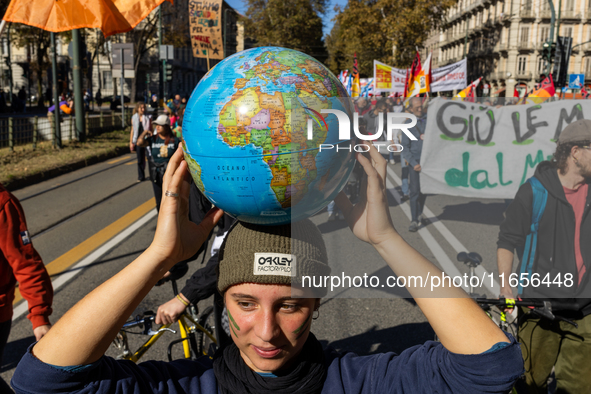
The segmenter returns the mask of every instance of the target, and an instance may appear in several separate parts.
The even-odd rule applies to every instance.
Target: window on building
[[[110,71],[103,71],[102,74],[103,79],[102,83],[103,89],[108,90],[109,90],[113,89],[112,78],[112,72]]]
[[[546,1],[542,1],[541,4],[541,10],[544,11],[548,11],[550,10],[549,3]]]
[[[584,68],[584,73],[586,76],[586,77],[591,75],[591,57],[587,57],[586,59],[585,57]]]
[[[527,64],[527,57],[525,56],[522,56],[518,57],[518,68],[517,73],[519,74],[523,74],[526,72]]]
[[[566,37],[572,37],[573,28],[571,27],[565,27],[563,31],[563,36]]]
[[[574,11],[574,0],[566,0],[565,9],[567,11]]]
[[[532,9],[532,0],[525,0],[525,2],[523,8],[524,11],[531,11]]]
[[[547,42],[549,39],[549,27],[541,27],[540,32],[540,42]]]
[[[521,43],[525,43],[529,42],[529,27],[523,27],[521,28],[520,41]]]

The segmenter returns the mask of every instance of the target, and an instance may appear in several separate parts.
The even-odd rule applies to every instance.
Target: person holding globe
[[[521,352],[514,338],[502,332],[461,289],[446,286],[427,294],[416,288],[408,288],[442,343],[429,342],[406,350],[399,355],[388,353],[359,357],[351,353],[344,355],[323,348],[311,332],[312,318],[320,303],[318,298],[297,298],[306,293],[292,294],[292,275],[257,275],[253,268],[257,253],[289,255],[299,273],[324,274],[328,272],[326,252],[319,230],[307,219],[287,225],[265,226],[239,222],[230,230],[220,250],[218,289],[223,296],[231,323],[233,344],[217,352],[214,360],[204,357],[195,361],[181,360],[170,362],[149,361],[138,365],[105,357],[104,353],[122,325],[158,280],[176,263],[194,254],[223,213],[218,207],[211,210],[199,226],[188,220],[189,173],[180,148],[171,158],[163,180],[164,192],[154,240],[147,250],[120,272],[93,291],[68,311],[42,339],[30,348],[15,371],[12,382],[17,393],[145,393],[156,392],[179,393],[329,393],[382,393],[395,392],[418,393],[507,393],[523,371]],[[342,191],[336,200],[352,231],[359,239],[372,245],[397,275],[441,275],[441,271],[403,240],[394,227],[389,213],[385,184],[387,162],[372,145],[368,156],[357,154],[367,176],[360,202],[353,206]],[[449,318],[449,314],[464,316],[461,326]]]

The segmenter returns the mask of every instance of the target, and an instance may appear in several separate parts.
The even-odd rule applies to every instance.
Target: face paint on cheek
[[[298,328],[294,331],[292,332],[295,334],[300,334],[295,338],[298,339],[305,333],[305,329],[307,326],[311,318],[312,314],[310,314],[304,323]]]
[[[238,337],[237,333],[236,333],[235,329],[239,331],[240,331],[240,328],[235,321],[230,312],[228,308],[227,310],[228,316],[232,324],[230,324],[230,327],[235,336]]]

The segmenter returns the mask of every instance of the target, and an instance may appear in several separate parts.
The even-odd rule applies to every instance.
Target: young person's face
[[[225,292],[225,301],[229,317],[232,339],[239,349],[242,357],[246,364],[253,370],[257,372],[274,372],[289,366],[301,350],[308,337],[314,309],[319,305],[319,300],[311,298],[291,298],[291,285],[273,285],[246,283],[237,285],[232,286]]]

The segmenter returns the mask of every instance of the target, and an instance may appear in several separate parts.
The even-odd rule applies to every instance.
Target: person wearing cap
[[[163,177],[170,159],[179,146],[180,141],[174,134],[171,129],[169,117],[166,115],[160,115],[152,124],[156,126],[155,134],[148,128],[137,138],[137,146],[141,148],[147,148],[148,156],[148,165],[153,188],[155,196],[157,208],[159,211],[162,197],[162,187]]]
[[[589,182],[591,178],[591,120],[579,120],[567,126],[560,134],[552,160],[539,163],[533,175],[547,191],[547,201],[539,223],[532,275],[537,274],[542,280],[548,273],[551,282],[559,275],[563,279],[570,274],[573,279],[571,286],[544,285],[523,287],[523,298],[552,299],[577,299],[580,307],[579,311],[563,311],[552,309],[555,315],[570,319],[578,324],[578,329],[565,322],[550,322],[527,312],[526,308],[520,311],[519,341],[523,343],[522,348],[526,369],[526,382],[531,392],[548,393],[547,382],[553,368],[559,393],[578,393],[587,392],[591,386],[591,375],[588,367],[591,363],[591,286],[588,281],[591,268],[591,224]],[[498,240],[497,261],[499,274],[505,277],[500,297],[514,298],[513,289],[510,285],[509,276],[512,272],[514,250],[522,253],[532,224],[533,200],[533,188],[527,181],[519,189],[514,199],[505,212],[505,219],[501,225]]]
[[[323,347],[311,332],[312,321],[317,317],[323,288],[316,292],[299,285],[303,275],[328,275],[327,252],[318,228],[308,219],[281,226],[264,226],[238,222],[228,233],[220,249],[218,288],[224,299],[230,324],[233,343],[216,352],[214,359],[178,360],[171,362],[146,361],[140,365],[103,356],[119,329],[153,286],[175,263],[192,255],[201,245],[223,212],[214,207],[199,226],[188,220],[189,175],[180,148],[172,158],[164,178],[164,195],[153,242],[146,251],[112,278],[94,290],[67,312],[43,338],[28,350],[13,374],[12,383],[17,393],[190,393],[194,394],[289,393],[507,393],[524,370],[518,343],[508,334],[504,334],[460,288],[445,285],[429,294],[415,287],[409,290],[441,340],[408,349],[400,354],[381,353],[360,357],[350,353],[344,355]],[[370,149],[371,160],[363,156],[357,156],[367,175],[367,188],[360,202],[353,206],[343,192],[336,199],[355,236],[373,246],[397,275],[441,275],[441,271],[404,241],[391,224],[385,185],[387,162],[373,145]],[[462,315],[461,325],[448,315]]]

